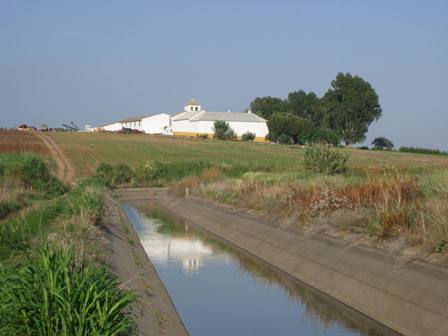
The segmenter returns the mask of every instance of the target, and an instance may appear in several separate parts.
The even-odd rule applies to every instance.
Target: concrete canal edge
[[[390,255],[378,250],[350,243],[321,234],[306,236],[277,224],[247,213],[194,198],[180,198],[170,195],[165,189],[128,189],[117,192],[121,199],[132,202],[152,202],[167,209],[182,218],[272,265],[296,279],[322,292],[403,335],[416,336],[448,336],[448,270],[416,260],[403,264]]]
[[[134,291],[139,296],[139,300],[133,307],[139,335],[165,335],[170,336],[189,335],[181,320],[167,291],[159,277],[154,267],[148,258],[128,218],[121,208],[120,203],[107,191],[105,197],[105,209],[101,225],[101,229],[105,239],[101,248],[110,269],[120,280],[124,288]]]

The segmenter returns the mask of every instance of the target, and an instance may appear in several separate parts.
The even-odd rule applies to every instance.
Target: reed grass
[[[103,267],[99,267],[83,259],[78,262],[73,247],[57,247],[44,244],[35,255],[28,255],[25,261],[18,266],[6,268],[0,266],[0,314],[1,318],[0,335],[40,335],[44,336],[83,335],[128,335],[136,331],[129,306],[136,298],[135,294],[121,290],[118,280]]]

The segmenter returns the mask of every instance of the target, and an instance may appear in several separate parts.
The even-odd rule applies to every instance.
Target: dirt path
[[[35,132],[34,134],[43,141],[49,150],[57,165],[57,175],[60,180],[67,184],[70,184],[74,182],[76,176],[74,168],[72,164],[65,154],[61,149],[57,143],[50,137],[42,133]]]

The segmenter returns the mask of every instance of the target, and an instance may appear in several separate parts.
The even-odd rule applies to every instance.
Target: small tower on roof
[[[184,111],[188,112],[201,111],[201,107],[199,103],[194,99],[190,99],[187,104],[184,108]]]

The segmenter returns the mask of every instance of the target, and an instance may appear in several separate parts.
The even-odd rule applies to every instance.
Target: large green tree
[[[336,131],[340,137],[347,145],[363,141],[368,130],[369,125],[380,118],[382,114],[382,110],[380,105],[378,96],[373,88],[368,82],[357,76],[353,76],[349,73],[339,73],[336,78],[331,83],[331,87],[323,97],[324,117],[324,122],[326,126]]]
[[[294,143],[298,143],[302,144],[308,142],[312,137],[314,128],[312,123],[309,119],[300,117],[296,115],[289,113],[276,113],[268,120],[269,135],[269,139],[272,141],[277,142],[279,138],[283,135],[290,137]]]
[[[268,120],[277,112],[286,112],[286,104],[284,100],[274,97],[268,96],[266,97],[257,97],[251,102],[250,107],[251,111],[259,116]]]
[[[321,102],[319,98],[314,92],[307,93],[302,90],[290,92],[287,99],[287,111],[301,117],[310,119],[316,127],[321,126],[323,117],[322,113],[323,113]]]

